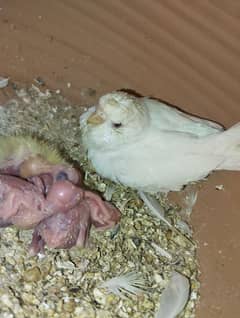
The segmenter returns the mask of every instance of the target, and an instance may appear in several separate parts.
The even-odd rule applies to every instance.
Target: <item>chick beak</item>
[[[87,120],[88,125],[89,124],[96,125],[102,124],[104,121],[104,120],[100,115],[95,112],[96,113],[94,113],[91,115],[90,116]]]

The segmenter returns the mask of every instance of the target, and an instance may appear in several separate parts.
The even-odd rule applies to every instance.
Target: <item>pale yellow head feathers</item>
[[[56,149],[45,142],[37,140],[38,139],[28,136],[0,136],[0,168],[2,163],[10,159],[13,161],[20,162],[30,157],[35,155],[39,155],[43,157],[47,161],[52,164],[62,164],[66,163],[60,154]]]

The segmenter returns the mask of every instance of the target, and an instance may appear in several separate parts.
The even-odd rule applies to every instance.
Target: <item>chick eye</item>
[[[68,176],[66,172],[62,171],[61,171],[57,174],[56,179],[57,181],[66,180],[68,180]]]
[[[112,123],[112,124],[114,128],[118,128],[122,126],[122,123]]]

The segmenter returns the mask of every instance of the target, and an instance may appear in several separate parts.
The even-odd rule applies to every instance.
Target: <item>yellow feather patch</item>
[[[14,161],[21,161],[31,156],[36,155],[40,155],[44,158],[50,163],[55,164],[62,164],[67,163],[62,157],[58,151],[53,146],[48,144],[44,141],[40,140],[30,136],[0,136],[0,165],[10,159]]]

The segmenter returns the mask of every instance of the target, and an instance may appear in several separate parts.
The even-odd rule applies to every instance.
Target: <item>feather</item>
[[[192,245],[194,245],[194,243],[191,239],[187,237],[177,228],[170,224],[170,222],[165,218],[163,209],[157,200],[153,197],[146,193],[139,191],[139,195],[149,209],[153,216],[157,217],[158,218],[166,224],[174,231],[180,235],[182,236],[182,238]]]
[[[165,214],[164,210],[159,203],[154,197],[152,197],[146,193],[139,191],[139,195],[145,204],[149,209],[152,214],[153,215],[158,218],[166,224],[171,228],[172,228],[172,225],[167,220],[164,215]]]
[[[190,286],[189,279],[179,273],[174,271],[167,286],[163,292],[161,296],[160,303],[160,307],[155,316],[155,318],[174,318],[179,315],[186,305],[189,298]]]
[[[150,244],[155,248],[156,252],[161,256],[168,258],[169,260],[173,260],[171,259],[173,258],[171,254],[161,247],[155,243]]]
[[[197,200],[198,194],[198,192],[196,190],[192,189],[190,190],[189,190],[184,199],[185,207],[184,213],[188,216],[190,216],[192,212],[193,208],[193,207],[195,204]]]
[[[181,232],[190,236],[192,235],[192,231],[190,227],[187,223],[188,222],[186,222],[182,220],[178,220],[176,224],[177,227]]]
[[[142,293],[143,289],[146,285],[145,281],[141,276],[141,274],[134,272],[129,272],[112,278],[102,283],[99,287],[102,288],[106,288],[108,292],[108,293],[112,293],[122,298],[126,298],[125,297],[124,293],[128,294],[132,294],[136,295]]]

